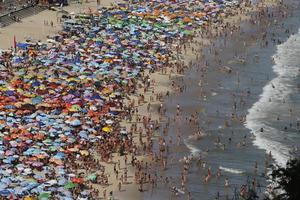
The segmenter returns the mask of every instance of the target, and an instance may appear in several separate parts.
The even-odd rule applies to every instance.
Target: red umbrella
[[[83,179],[81,178],[77,178],[75,177],[70,180],[74,183],[79,183],[77,184],[83,183]]]

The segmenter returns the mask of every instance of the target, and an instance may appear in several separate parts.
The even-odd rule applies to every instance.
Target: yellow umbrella
[[[31,196],[27,196],[23,199],[26,200],[34,200]]]
[[[103,127],[102,129],[103,131],[109,133],[107,132],[111,132],[111,128],[107,127]]]
[[[50,90],[47,91],[51,94],[54,94],[58,92],[55,91],[50,89]]]
[[[111,93],[111,89],[108,87],[105,88],[101,91],[105,94],[107,94]]]
[[[51,77],[49,77],[48,80],[50,82],[57,82],[58,80],[58,79]]]
[[[37,96],[35,94],[25,93],[22,95],[29,98],[33,98]]]
[[[36,76],[38,77],[36,78],[40,79],[44,79],[46,77],[44,75],[40,74]]]
[[[0,87],[0,91],[7,91],[9,89],[6,87]]]
[[[83,156],[88,156],[89,154],[90,153],[86,150],[80,150],[80,154]]]
[[[72,82],[73,81],[77,82],[80,81],[74,78],[68,78],[67,80],[68,82]]]
[[[23,93],[25,91],[19,88],[17,90],[18,93]]]
[[[24,78],[29,79],[33,78],[33,75],[31,74],[27,74],[29,75],[25,75]]]
[[[114,98],[116,97],[115,93],[111,93],[109,96],[109,97]]]
[[[41,85],[38,87],[42,90],[45,90],[46,89],[45,85]]]
[[[51,105],[47,103],[42,103],[37,106],[39,107],[51,107]]]

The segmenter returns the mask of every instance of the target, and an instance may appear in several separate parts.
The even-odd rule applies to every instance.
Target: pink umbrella
[[[34,167],[40,167],[44,165],[42,162],[33,162],[31,165]]]
[[[5,152],[5,156],[9,156],[14,155],[14,152],[10,150],[8,150]]]
[[[64,101],[69,100],[74,98],[75,96],[71,94],[69,94],[61,98],[64,100]]]

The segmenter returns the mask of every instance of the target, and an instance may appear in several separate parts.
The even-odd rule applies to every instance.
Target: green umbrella
[[[43,192],[45,193],[41,193],[38,198],[41,200],[49,199],[51,195],[51,193],[47,192]]]
[[[87,180],[95,180],[96,178],[96,174],[91,174],[87,176],[86,179]]]
[[[123,24],[119,22],[115,24],[115,27],[121,29],[123,26]]]
[[[64,187],[66,189],[71,189],[75,187],[77,187],[78,184],[72,182],[68,182]]]
[[[48,139],[43,140],[43,143],[47,145],[51,145],[52,141],[52,140],[48,138]]]
[[[191,31],[185,30],[182,32],[186,35],[193,35],[193,32]]]
[[[59,147],[54,146],[50,146],[49,149],[51,151],[57,151]]]

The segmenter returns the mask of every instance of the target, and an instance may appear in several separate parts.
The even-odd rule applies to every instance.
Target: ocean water
[[[300,79],[299,75],[300,63],[300,10],[296,9],[291,16],[283,20],[279,20],[268,28],[261,24],[254,25],[247,22],[241,24],[241,32],[233,35],[224,47],[224,38],[218,38],[214,43],[214,48],[219,50],[219,57],[221,64],[217,62],[208,48],[204,48],[205,59],[186,72],[186,76],[177,80],[178,84],[185,83],[186,89],[183,93],[173,95],[164,103],[167,107],[167,115],[171,120],[170,129],[166,140],[171,139],[173,140],[168,157],[168,169],[164,171],[154,167],[153,171],[160,177],[170,177],[170,184],[160,183],[158,188],[144,193],[144,199],[187,199],[186,195],[174,196],[169,189],[174,186],[180,188],[180,177],[183,167],[180,161],[185,156],[191,156],[196,158],[200,155],[206,163],[206,168],[197,165],[195,160],[189,170],[187,189],[191,194],[193,199],[209,200],[217,198],[222,199],[234,199],[242,185],[251,183],[255,178],[258,185],[257,191],[261,197],[265,190],[267,182],[264,176],[266,172],[264,163],[270,150],[275,162],[284,166],[287,159],[299,153],[292,152],[294,147],[299,146],[300,142],[300,132],[297,123],[300,119]],[[199,127],[190,124],[185,120],[196,111],[199,116]],[[261,48],[262,40],[262,34],[266,30],[269,43],[268,48]],[[245,116],[246,122],[230,121],[233,112],[240,116]],[[183,111],[179,120],[173,121],[178,102]],[[198,141],[192,135],[200,127],[205,136]],[[229,66],[233,69],[231,74],[220,72],[220,66]],[[212,179],[207,183],[203,182],[209,167],[212,172]],[[183,138],[180,146],[174,145],[178,134]],[[207,61],[208,67],[204,72],[197,69]],[[230,187],[224,187],[226,177],[229,181]],[[233,101],[237,101],[237,110],[233,109]],[[272,39],[280,40],[282,44],[273,43]],[[215,141],[225,144],[224,150]],[[221,170],[221,177],[216,177],[217,170]],[[245,60],[244,64],[237,62],[241,58]],[[229,126],[224,126],[225,121],[229,121]],[[236,144],[246,143],[238,148]],[[200,79],[203,89],[199,87]],[[290,29],[289,34],[284,30]],[[257,162],[257,171],[254,169]]]
[[[293,155],[295,148],[299,148],[300,136],[300,75],[300,30],[299,32],[289,37],[287,41],[277,46],[276,54],[273,56],[274,62],[273,70],[276,75],[264,88],[259,100],[250,108],[245,125],[255,135],[254,144],[259,148],[266,150],[267,152],[271,152],[276,162],[281,165],[284,166],[289,158]]]

